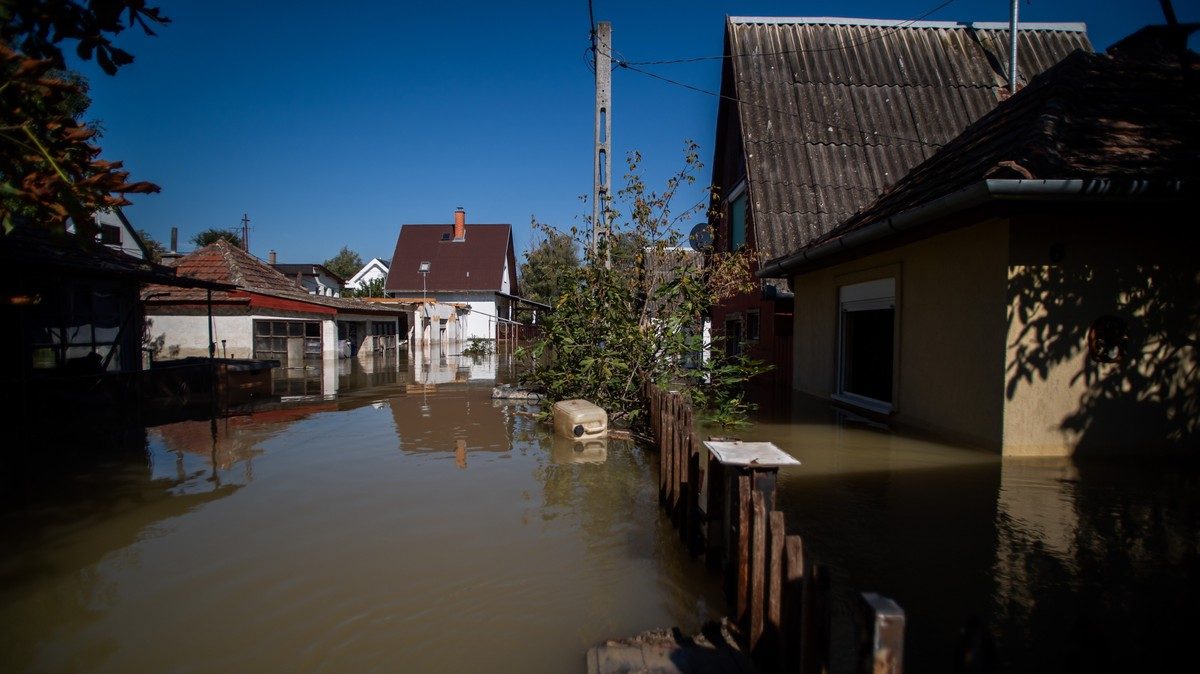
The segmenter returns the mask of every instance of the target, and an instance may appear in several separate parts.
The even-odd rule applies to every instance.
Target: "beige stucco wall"
[[[1119,221],[1029,218],[1013,221],[1010,251],[1004,435],[1006,455],[1082,455],[1195,450],[1200,413],[1200,361],[1196,346],[1200,337],[1200,262],[1196,261],[1195,234],[1162,232],[1159,228],[1173,221],[1134,213]],[[1102,315],[1123,319],[1128,327],[1129,350],[1120,363],[1097,363],[1087,356],[1088,327]]]
[[[960,229],[793,278],[795,297],[795,340],[794,389],[827,399],[836,391],[838,290],[841,286],[889,276],[897,278],[897,347],[892,418],[901,423],[931,430],[953,440],[996,449],[1000,448],[1003,414],[1003,379],[1008,222],[994,219],[973,227]]]
[[[152,343],[161,345],[155,359],[161,359],[208,356],[208,319],[206,315],[147,315],[147,332]],[[217,357],[221,356],[221,339],[226,340],[225,349],[230,358],[252,358],[252,316],[224,316],[218,315],[213,317],[213,339],[216,345]]]

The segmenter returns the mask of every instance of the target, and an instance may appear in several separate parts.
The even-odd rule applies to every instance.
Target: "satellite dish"
[[[712,230],[708,223],[699,223],[691,231],[688,237],[689,243],[694,250],[701,250],[710,249],[713,244]]]

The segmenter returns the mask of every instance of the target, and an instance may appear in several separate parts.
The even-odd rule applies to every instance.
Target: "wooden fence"
[[[784,514],[774,509],[777,468],[723,464],[709,457],[693,427],[694,410],[682,394],[646,384],[645,392],[650,402],[650,427],[659,452],[659,500],[693,556],[704,555],[709,568],[722,574],[726,595],[742,646],[761,672],[824,674],[830,669],[832,607],[829,569],[809,558],[801,536],[787,534]],[[857,620],[856,671],[880,674],[901,674],[905,620],[903,610],[887,597],[862,592],[853,611]]]

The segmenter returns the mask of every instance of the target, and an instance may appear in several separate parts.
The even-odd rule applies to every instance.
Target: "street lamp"
[[[426,286],[427,276],[430,271],[431,262],[427,261],[422,261],[419,266],[419,272],[423,278],[423,302],[426,298]]]

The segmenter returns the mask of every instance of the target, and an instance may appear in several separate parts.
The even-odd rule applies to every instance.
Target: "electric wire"
[[[857,42],[842,43],[836,46],[815,48],[803,48],[771,52],[728,54],[671,59],[628,62],[632,66],[665,65],[715,60],[737,57],[762,57],[806,53],[820,53],[846,50],[874,42],[924,19],[953,3],[957,0],[944,0],[942,3],[926,11],[920,15],[897,24],[889,29],[871,37]]]

